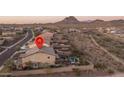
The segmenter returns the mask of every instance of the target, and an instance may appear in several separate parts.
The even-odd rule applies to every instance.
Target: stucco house
[[[56,56],[54,51],[53,48],[49,47],[43,47],[42,49],[38,49],[37,47],[34,48],[32,48],[28,50],[27,51],[25,54],[22,54],[20,55],[21,63],[24,64],[27,62],[35,63],[38,64],[36,63],[41,64],[39,63],[43,64],[46,63],[44,64],[48,63],[46,64],[52,64],[50,65],[55,64],[55,62]]]
[[[2,36],[11,36],[16,35],[16,32],[14,31],[3,31],[2,34]]]
[[[44,32],[40,35],[45,39],[45,43],[49,45],[50,45],[50,43],[54,33],[50,32]]]

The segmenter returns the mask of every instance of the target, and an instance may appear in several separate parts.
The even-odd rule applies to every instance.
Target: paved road
[[[30,40],[33,36],[32,30],[31,32],[30,29],[27,33],[27,36],[21,40],[17,43],[7,49],[1,54],[0,55],[0,66],[2,66],[5,61],[9,58],[10,58],[11,55],[16,52],[17,48],[15,47],[20,46],[20,47],[24,45],[23,44]]]

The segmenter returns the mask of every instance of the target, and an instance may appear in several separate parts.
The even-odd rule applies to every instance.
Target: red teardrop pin
[[[35,43],[40,50],[43,46],[43,45],[45,42],[44,38],[40,35],[35,38]]]

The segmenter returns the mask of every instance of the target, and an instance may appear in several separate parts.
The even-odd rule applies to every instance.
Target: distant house
[[[117,31],[113,30],[109,33],[113,33],[111,34],[117,33],[115,32]]]
[[[23,31],[23,28],[21,27],[15,27],[15,29],[13,30],[18,31]]]
[[[43,63],[54,64],[55,64],[55,60],[56,56],[54,51],[53,48],[49,47],[43,47],[42,49],[34,48],[27,50],[28,51],[24,54],[20,55],[22,65],[23,64],[27,63],[25,62],[30,62],[38,64],[37,63],[45,64]]]
[[[65,39],[61,40],[56,40],[58,39],[54,40],[53,39],[53,43],[64,44],[68,44],[69,42],[69,41]]]
[[[54,33],[50,32],[46,32],[42,33],[42,36],[45,38],[43,39],[47,39],[50,40],[53,36]]]
[[[115,34],[121,34],[119,35],[124,34],[124,30],[119,30],[115,31]]]
[[[44,29],[41,27],[35,27],[35,31],[42,31]]]
[[[16,32],[14,31],[3,31],[2,34],[2,36],[11,36],[16,35]]]
[[[52,36],[53,38],[53,33],[51,32],[45,32],[40,35],[44,38],[45,42],[44,46],[47,46],[47,48],[50,44]],[[34,42],[30,42],[28,45],[29,48],[33,48],[37,46],[36,45]]]
[[[45,43],[49,45],[50,45],[50,43],[54,33],[50,32],[45,32],[41,34],[44,39],[45,39]]]
[[[80,32],[80,30],[74,28],[70,28],[68,31],[69,33],[74,32]]]
[[[2,36],[3,39],[8,40],[14,40],[14,37],[12,36]]]
[[[58,50],[56,50],[57,54],[63,56],[69,56],[73,53],[69,50],[64,51]]]
[[[27,46],[25,45],[20,48],[22,50],[26,50]]]

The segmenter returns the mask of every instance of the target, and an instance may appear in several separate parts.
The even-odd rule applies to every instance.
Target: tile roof
[[[56,55],[53,48],[49,47],[44,47],[40,49],[39,50],[36,46],[35,48],[30,48],[32,49],[27,50],[25,54],[20,55],[20,57],[24,57],[37,53],[46,53],[47,54],[56,56]]]

